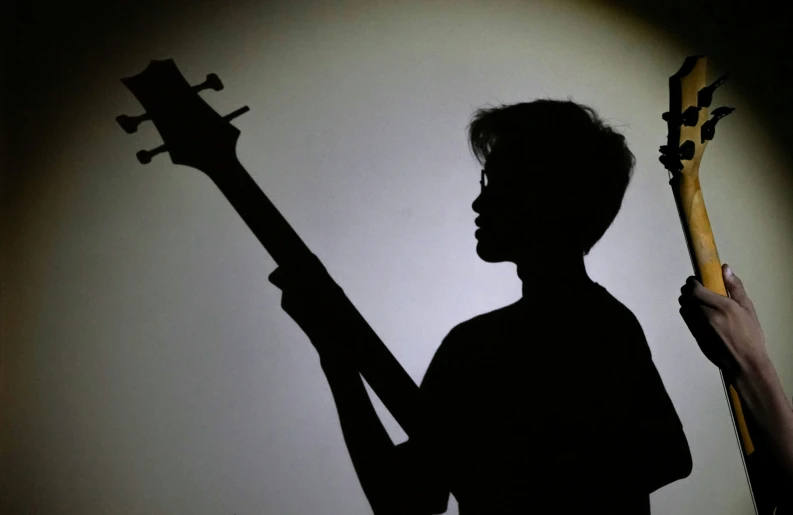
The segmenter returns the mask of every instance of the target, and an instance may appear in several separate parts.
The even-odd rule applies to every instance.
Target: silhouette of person
[[[450,490],[454,492],[461,515],[500,513],[650,513],[649,493],[691,473],[692,460],[682,425],[653,362],[641,325],[631,311],[587,275],[583,258],[614,221],[633,172],[634,158],[622,136],[605,124],[591,108],[569,101],[540,99],[532,102],[477,110],[469,128],[470,146],[482,165],[481,192],[471,206],[476,213],[476,252],[485,262],[515,262],[524,289],[521,300],[461,323],[448,333],[433,358],[420,386],[432,435],[394,445],[374,411],[360,375],[344,351],[345,329],[334,317],[328,287],[337,287],[322,269],[279,267],[269,279],[283,291],[282,306],[307,334],[317,349],[336,403],[346,443],[359,479],[374,513],[436,514],[446,512]]]

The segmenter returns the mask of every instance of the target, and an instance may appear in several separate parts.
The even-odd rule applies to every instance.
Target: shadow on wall
[[[691,473],[692,459],[682,425],[653,362],[641,325],[631,311],[587,275],[584,257],[614,222],[636,163],[623,136],[604,124],[592,109],[570,101],[543,100],[478,110],[469,128],[470,144],[482,165],[481,190],[472,207],[477,214],[477,255],[487,263],[514,262],[524,287],[520,301],[456,325],[443,341],[418,389],[320,263],[235,158],[237,130],[208,109],[170,61],[155,61],[143,72],[124,81],[156,125],[174,162],[200,169],[212,179],[279,265],[269,280],[283,291],[282,306],[304,331],[317,349],[334,398],[347,447],[363,489],[375,513],[443,513],[453,492],[463,513],[521,512],[527,498],[548,498],[568,512],[650,513],[650,493]],[[390,439],[364,387],[362,375],[410,437],[397,447]],[[138,121],[122,115],[117,119],[126,132],[135,132]],[[552,192],[565,189],[564,206]],[[138,153],[140,162],[150,162],[150,153]]]
[[[450,491],[457,499],[461,513],[519,512],[528,498],[544,498],[568,511],[606,510],[612,513],[650,513],[649,493],[691,473],[692,460],[682,426],[654,364],[642,329],[632,312],[586,275],[583,258],[609,227],[618,212],[635,162],[622,136],[603,124],[593,110],[569,101],[541,100],[478,111],[470,127],[470,144],[483,165],[480,193],[472,206],[477,215],[477,255],[487,263],[510,262],[517,264],[525,295],[517,302],[459,324],[447,335],[428,368],[413,407],[394,404],[414,394],[376,380],[391,374],[389,360],[372,361],[368,346],[382,345],[376,337],[367,339],[358,316],[350,313],[343,293],[320,265],[284,262],[270,278],[283,292],[282,306],[302,328],[318,350],[336,402],[345,439],[359,478],[375,513],[444,513]],[[361,379],[359,369],[406,431],[410,440],[395,447],[376,416]],[[568,193],[563,208],[550,192],[560,190],[563,182]],[[558,173],[540,173],[552,165]]]

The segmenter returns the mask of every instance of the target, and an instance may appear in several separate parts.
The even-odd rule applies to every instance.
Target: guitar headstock
[[[698,179],[700,161],[708,142],[714,137],[716,124],[720,119],[734,111],[732,107],[720,107],[714,110],[710,119],[708,109],[712,102],[713,92],[726,80],[727,74],[706,86],[707,57],[703,56],[692,56],[687,58],[678,72],[669,79],[670,100],[669,111],[663,114],[662,118],[667,122],[668,132],[667,144],[660,147],[661,156],[660,161],[674,177],[680,175],[693,179]]]
[[[197,93],[205,89],[221,90],[223,86],[216,74],[209,74],[204,82],[196,86],[190,86],[172,60],[152,60],[147,68],[137,75],[122,79],[122,83],[133,93],[145,110],[145,114],[133,117],[122,114],[115,119],[127,133],[135,132],[139,124],[146,121],[154,122],[164,144],[152,150],[141,150],[136,154],[139,161],[144,164],[150,162],[153,156],[165,152],[170,154],[172,162],[196,168],[213,178],[219,167],[236,159],[235,147],[240,131],[228,122],[232,119],[248,111],[248,107],[241,108],[226,116],[218,115]]]

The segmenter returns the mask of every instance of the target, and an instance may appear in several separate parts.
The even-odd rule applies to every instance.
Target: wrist
[[[776,373],[775,369],[768,355],[764,352],[748,356],[738,362],[738,370],[735,376],[735,383],[752,384],[759,384],[766,381],[770,377],[774,377]]]
[[[734,379],[734,386],[747,403],[751,411],[755,411],[759,415],[766,411],[777,409],[781,405],[788,406],[788,402],[784,393],[781,382],[771,361],[767,354],[750,361],[741,367],[741,371]]]

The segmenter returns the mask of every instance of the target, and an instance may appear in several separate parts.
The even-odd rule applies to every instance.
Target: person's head
[[[632,174],[635,160],[623,136],[604,123],[592,108],[570,101],[540,99],[532,102],[480,109],[476,112],[469,127],[469,143],[475,156],[483,167],[483,187],[472,207],[477,213],[477,252],[484,261],[493,262],[527,260],[539,255],[585,255],[603,235],[617,215]]]

